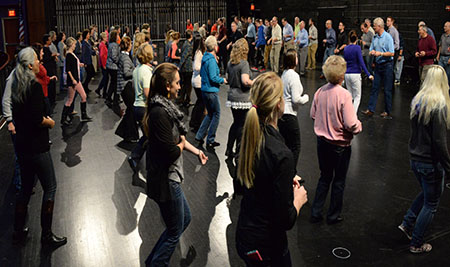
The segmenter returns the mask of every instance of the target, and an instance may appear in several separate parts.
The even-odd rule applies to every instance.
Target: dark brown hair
[[[117,37],[118,33],[117,30],[114,30],[110,32],[109,35],[109,43],[113,43],[117,41]]]
[[[355,30],[351,30],[348,35],[348,36],[350,43],[354,43],[358,38],[357,34]]]
[[[289,49],[284,55],[284,70],[291,69],[295,68],[297,64],[296,63],[297,53],[295,49]]]

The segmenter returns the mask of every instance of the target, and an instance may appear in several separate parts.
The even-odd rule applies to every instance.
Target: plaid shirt
[[[180,68],[181,72],[193,72],[193,45],[192,41],[190,41],[186,40],[183,45],[182,48],[182,52],[180,64]]]

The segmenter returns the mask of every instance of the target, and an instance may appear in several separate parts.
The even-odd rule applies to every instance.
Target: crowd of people
[[[233,121],[229,129],[225,156],[237,163],[237,173],[233,179],[235,194],[243,194],[236,235],[236,246],[239,256],[250,266],[292,266],[285,232],[292,228],[307,197],[300,174],[301,130],[297,116],[299,106],[309,102],[309,96],[305,94],[300,77],[310,70],[316,69],[316,53],[320,42],[325,48],[321,72],[328,83],[314,93],[310,113],[317,139],[317,151],[320,173],[310,219],[313,224],[324,220],[322,212],[331,185],[331,198],[326,220],[329,225],[342,222],[343,195],[351,153],[351,141],[363,128],[357,114],[361,99],[362,71],[372,82],[369,105],[363,113],[368,116],[374,115],[379,90],[383,81],[385,96],[385,107],[381,117],[392,118],[392,86],[400,82],[404,43],[393,17],[388,17],[385,24],[382,18],[367,19],[360,26],[362,37],[355,30],[347,31],[345,22],[339,22],[339,31],[336,35],[331,19],[326,21],[325,39],[319,40],[314,20],[309,18],[307,31],[305,21],[295,18],[293,28],[285,17],[279,25],[277,16],[269,20],[233,17],[229,33],[225,17],[201,26],[188,20],[185,33],[169,29],[164,45],[164,63],[157,62],[149,24],[145,24],[132,35],[127,26],[122,34],[120,26],[108,27],[100,33],[95,25],[76,34],[75,38],[66,36],[64,32],[44,34],[42,42],[21,49],[16,58],[17,65],[8,78],[3,101],[3,113],[14,143],[17,160],[16,184],[20,192],[16,203],[13,242],[22,244],[27,237],[26,218],[28,204],[37,176],[44,190],[41,214],[42,243],[55,248],[65,244],[68,239],[54,235],[51,228],[56,188],[56,178],[50,153],[49,129],[55,127],[54,112],[57,80],[61,91],[66,94],[60,122],[63,128],[73,124],[75,96],[80,95],[81,122],[92,121],[87,112],[87,99],[91,91],[89,86],[99,67],[103,77],[94,93],[105,99],[106,106],[118,110],[122,118],[116,132],[123,140],[137,143],[127,160],[134,173],[138,172],[141,159],[146,153],[147,195],[157,203],[166,228],[145,262],[149,266],[167,266],[180,237],[190,223],[191,215],[188,203],[180,185],[184,179],[182,151],[186,150],[196,155],[203,166],[209,160],[203,151],[204,138],[208,150],[221,145],[215,140],[221,112],[219,93],[224,83],[229,86],[226,105],[231,110]],[[417,197],[398,228],[411,240],[410,249],[412,253],[430,252],[432,246],[424,241],[424,234],[436,211],[443,188],[444,177],[450,174],[450,157],[446,145],[446,132],[450,127],[450,105],[448,77],[450,68],[450,22],[446,22],[439,43],[429,27],[422,21],[418,26],[419,39],[415,55],[418,59],[421,87],[411,104],[411,137],[409,144],[412,168],[423,190]],[[190,127],[195,134],[195,145],[185,139]],[[193,105],[188,128],[183,119]],[[192,86],[196,95],[196,103],[191,103]],[[120,106],[123,101],[126,107],[123,111]]]

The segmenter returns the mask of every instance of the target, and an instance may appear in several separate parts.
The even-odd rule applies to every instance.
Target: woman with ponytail
[[[238,168],[238,178],[245,188],[240,210],[236,236],[236,244],[238,253],[248,266],[292,266],[287,241],[286,231],[293,227],[301,208],[307,201],[307,192],[301,184],[301,178],[296,176],[293,156],[291,152],[286,146],[282,137],[278,130],[277,124],[284,111],[283,86],[280,78],[273,72],[267,72],[255,79],[250,91],[250,99],[253,107],[248,111],[243,131]]]
[[[44,246],[57,247],[66,244],[67,241],[65,237],[59,237],[54,235],[51,230],[54,205],[56,190],[56,181],[54,169],[50,152],[49,137],[49,128],[54,128],[55,122],[45,114],[44,97],[42,86],[36,80],[36,74],[39,73],[39,60],[33,48],[29,47],[20,51],[18,55],[15,71],[12,82],[12,114],[15,125],[16,135],[16,150],[20,168],[22,187],[16,202],[13,241],[14,243],[19,244],[25,242],[28,232],[28,228],[25,228],[25,224],[27,215],[27,209],[36,176],[42,185],[43,191],[43,198],[41,212],[41,225],[42,231],[41,238],[41,242]]]
[[[172,254],[178,243],[180,237],[189,224],[191,219],[190,209],[180,185],[184,178],[182,151],[186,150],[196,155],[203,166],[209,160],[202,151],[196,148],[187,141],[185,137],[187,130],[182,120],[183,114],[172,101],[177,99],[180,88],[180,77],[176,66],[169,63],[163,63],[154,70],[150,87],[150,93],[147,103],[146,113],[143,120],[144,130],[148,138],[147,157],[147,194],[158,204],[163,219],[166,225],[166,229],[162,234],[146,261],[146,266],[168,266]]]

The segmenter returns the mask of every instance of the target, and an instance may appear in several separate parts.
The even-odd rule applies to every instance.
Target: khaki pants
[[[316,67],[316,53],[318,46],[318,44],[310,44],[312,45],[308,46],[307,68],[315,69]]]
[[[276,73],[280,72],[279,71],[279,63],[281,47],[281,44],[273,44],[272,47],[270,55],[270,62],[272,70],[273,71]]]
[[[272,50],[272,45],[267,45],[265,46],[264,57],[264,65],[267,70],[268,68],[270,54],[271,48]]]
[[[425,65],[423,66],[419,66],[419,74],[421,81],[421,85],[426,77],[428,71],[431,66],[432,65]]]

